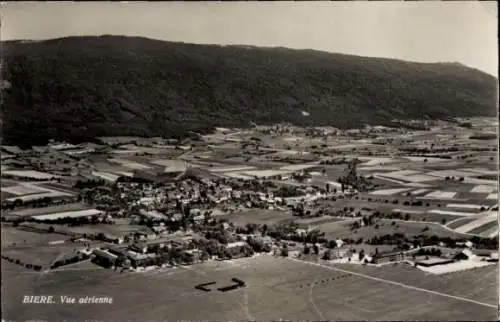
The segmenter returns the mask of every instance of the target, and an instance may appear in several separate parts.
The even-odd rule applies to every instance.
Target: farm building
[[[374,263],[377,264],[383,263],[400,261],[404,259],[405,258],[404,253],[400,252],[392,252],[388,253],[379,253],[374,255],[373,258]]]
[[[96,263],[106,267],[110,267],[115,265],[117,258],[119,257],[105,250],[100,249],[96,249],[93,251],[94,257],[93,261]]]

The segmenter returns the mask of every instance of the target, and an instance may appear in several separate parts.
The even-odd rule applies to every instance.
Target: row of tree
[[[42,268],[42,266],[25,263],[18,259],[15,259],[8,256],[2,254],[1,257],[2,259],[7,260],[7,261],[18,265],[23,266],[26,268],[35,270],[36,271],[40,271]]]

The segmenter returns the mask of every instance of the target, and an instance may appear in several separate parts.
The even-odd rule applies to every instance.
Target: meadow
[[[438,224],[430,222],[418,222],[396,221],[394,225],[392,225],[393,220],[387,219],[382,219],[375,225],[361,227],[355,230],[351,229],[352,222],[337,222],[322,224],[317,227],[320,231],[325,232],[325,237],[329,239],[338,238],[350,238],[356,240],[360,238],[366,239],[389,234],[400,233],[409,238],[419,235],[425,235],[429,236],[436,235],[440,237],[457,237],[462,235],[445,228]],[[428,229],[424,231],[425,228],[429,228]]]
[[[247,224],[247,223],[264,224],[270,225],[275,223],[294,220],[299,218],[287,212],[276,210],[254,209],[244,210],[245,211],[235,213],[218,216],[219,219],[225,219],[233,223],[237,226],[243,226]]]
[[[395,267],[388,270],[366,267],[337,266],[341,271],[331,269],[326,265],[321,267],[288,259],[261,256],[228,262],[211,262],[188,267],[138,273],[123,273],[77,265],[73,267],[43,274],[13,274],[7,269],[2,268],[4,274],[13,276],[8,282],[2,285],[7,296],[3,311],[5,319],[26,320],[41,317],[50,320],[70,319],[77,315],[81,319],[118,320],[156,320],[160,318],[171,320],[230,320],[234,321],[251,320],[439,320],[493,320],[496,316],[495,282],[497,273],[491,268],[485,268],[473,275],[464,272],[457,276],[448,276],[446,282],[440,281],[443,277],[428,276],[416,269]],[[113,304],[85,305],[22,305],[23,294],[48,294],[80,297],[88,295],[108,296],[113,298]],[[243,280],[247,286],[226,293],[217,291],[203,292],[193,288],[197,284],[215,281],[218,287],[230,284],[233,276]],[[370,278],[385,273],[384,279]],[[391,280],[402,283],[394,286]],[[476,303],[466,300],[472,298]]]

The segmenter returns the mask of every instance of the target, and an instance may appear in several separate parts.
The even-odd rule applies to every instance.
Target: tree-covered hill
[[[259,124],[289,122],[299,125],[330,125],[343,128],[357,127],[366,124],[388,124],[393,118],[441,118],[459,116],[496,116],[496,77],[456,63],[425,64],[386,59],[354,56],[307,50],[237,46],[198,45],[160,41],[136,37],[102,36],[98,37],[73,37],[34,42],[20,41],[3,42],[4,61],[3,76],[12,86],[4,90],[4,103],[2,107],[3,137],[6,142],[22,145],[40,144],[51,138],[78,141],[100,136],[125,135],[152,136],[180,136],[189,131],[205,132],[216,126],[247,126],[252,122]],[[307,111],[310,116],[304,116],[302,111]]]

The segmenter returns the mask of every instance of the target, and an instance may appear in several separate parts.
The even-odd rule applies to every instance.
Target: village
[[[304,129],[288,126],[258,127],[251,131],[219,129],[212,135],[194,137],[183,142],[175,140],[134,138],[104,138],[99,142],[79,145],[52,142],[47,146],[24,151],[16,147],[2,146],[2,229],[60,236],[60,240],[51,241],[51,247],[61,244],[72,245],[63,256],[43,265],[22,261],[3,252],[3,259],[37,270],[54,269],[84,261],[122,271],[139,271],[194,264],[211,260],[229,260],[263,254],[337,263],[358,263],[368,265],[405,262],[420,269],[438,273],[455,271],[490,265],[498,260],[497,194],[495,169],[488,170],[486,164],[495,165],[490,155],[497,148],[488,140],[481,146],[466,146],[470,140],[458,125],[418,123],[428,131],[443,132],[438,138],[439,150],[425,130],[413,131],[380,127],[346,131],[324,128]],[[457,192],[430,191],[433,183],[442,189],[444,182]],[[23,245],[19,239],[2,243],[4,250]],[[481,195],[485,198],[478,204],[464,203]],[[463,139],[462,149],[456,149],[458,131]],[[446,136],[454,138],[452,146],[446,147]],[[390,158],[377,156],[389,151],[396,156]],[[483,164],[482,168],[472,168],[471,162]],[[410,155],[409,146],[416,151]],[[459,168],[465,163],[468,169]]]

